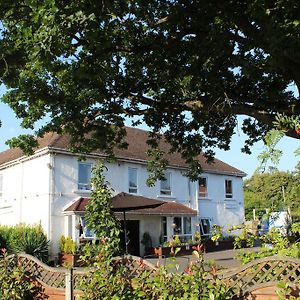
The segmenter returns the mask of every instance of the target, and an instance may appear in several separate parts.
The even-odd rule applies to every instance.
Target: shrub
[[[0,233],[1,247],[6,248],[8,253],[12,254],[13,253],[25,252],[26,253],[34,256],[45,262],[48,258],[48,247],[49,247],[47,238],[42,229],[40,225],[32,226],[21,224],[14,226],[0,226]]]
[[[46,299],[49,297],[44,294],[42,285],[37,282],[32,280],[26,273],[24,268],[20,265],[15,263],[15,257],[8,257],[6,249],[2,248],[0,251],[0,300],[15,300],[20,299],[24,300],[37,299]]]
[[[18,242],[15,246],[15,252],[19,253],[20,252],[24,252],[33,256],[44,262],[48,262],[48,255],[49,243],[47,239],[40,226],[36,226],[38,227],[33,227],[28,229],[24,234],[24,235],[23,239]]]
[[[198,259],[196,263],[187,267],[184,273],[176,274],[169,273],[165,267],[160,267],[157,271],[153,272],[146,270],[143,260],[140,261],[138,268],[131,265],[130,258],[124,258],[121,262],[117,263],[109,257],[106,251],[110,247],[99,247],[98,251],[97,262],[93,261],[94,271],[86,278],[81,283],[81,288],[83,295],[81,299],[88,300],[92,300],[101,299],[105,300],[112,299],[133,299],[142,299],[147,300],[158,299],[163,300],[171,299],[210,300],[208,299],[221,300],[232,299],[233,294],[232,289],[227,286],[217,278],[215,268],[211,268],[210,277],[208,280],[208,273],[204,270],[204,266],[201,246],[195,248],[195,254]],[[90,252],[87,252],[89,257],[91,257]]]
[[[61,236],[60,241],[59,248],[61,253],[70,254],[75,254],[77,252],[78,248],[76,242],[70,237]]]

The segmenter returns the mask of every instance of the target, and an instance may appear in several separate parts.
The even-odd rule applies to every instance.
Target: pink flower
[[[0,253],[4,254],[8,251],[7,250],[6,248],[0,248]]]
[[[217,272],[217,268],[216,265],[212,265],[211,270],[211,274],[215,276]]]
[[[192,269],[193,263],[191,260],[188,265],[184,270],[184,272],[188,274],[188,275],[192,275]]]
[[[198,251],[198,252],[202,252],[204,245],[203,244],[199,244],[197,245],[192,247],[192,249]]]

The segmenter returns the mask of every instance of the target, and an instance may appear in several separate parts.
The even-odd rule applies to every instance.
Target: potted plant
[[[59,246],[60,250],[59,257],[59,264],[62,265],[66,265],[74,267],[80,266],[80,262],[79,261],[80,255],[78,252],[78,247],[75,241],[70,237],[61,236]]]
[[[152,239],[149,233],[150,232],[145,232],[143,235],[141,242],[144,245],[145,251],[146,256],[149,252],[150,254],[150,250],[152,247]]]
[[[212,233],[211,240],[214,241],[216,246],[220,245],[219,244],[219,241],[222,237],[223,236],[222,231],[222,226],[216,225],[218,224],[213,224],[212,227]]]

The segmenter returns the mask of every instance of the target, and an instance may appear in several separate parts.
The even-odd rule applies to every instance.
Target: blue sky
[[[263,152],[264,147],[262,142],[255,144],[252,148],[252,154],[250,155],[245,154],[240,151],[243,145],[245,139],[245,135],[240,130],[233,136],[230,151],[225,151],[216,149],[216,157],[229,164],[247,173],[249,178],[259,165],[257,157],[262,150]],[[2,127],[0,127],[0,152],[9,148],[5,143],[6,140],[22,133],[28,132],[20,127],[20,120],[16,118],[16,117],[12,111],[7,105],[0,103],[0,119],[2,122]],[[300,146],[300,141],[285,136],[279,143],[278,148],[284,152],[278,168],[281,170],[293,170],[299,159],[299,157],[295,157],[294,151]],[[0,95],[4,91],[3,87],[0,87]],[[242,116],[239,119],[239,124],[242,124]]]

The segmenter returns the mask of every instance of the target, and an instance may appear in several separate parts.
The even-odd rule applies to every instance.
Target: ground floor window
[[[162,241],[159,242],[163,242],[163,243],[168,241],[167,226],[167,217],[162,217]]]
[[[182,243],[183,242],[187,242],[187,241],[192,239],[191,221],[191,217],[174,217],[172,226],[173,228],[173,233],[174,235],[178,235]]]
[[[200,226],[200,230],[201,236],[209,236],[211,233],[211,218],[200,218],[199,222]]]
[[[85,239],[94,239],[95,237],[95,233],[94,231],[89,229],[86,225],[86,222],[84,217],[80,217],[80,226],[81,224],[80,235]]]

